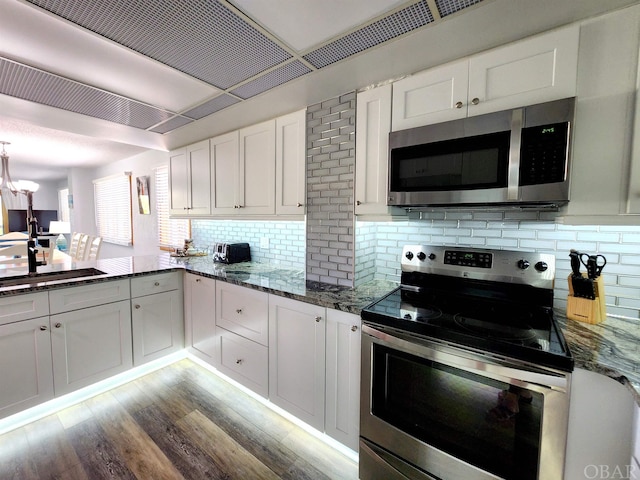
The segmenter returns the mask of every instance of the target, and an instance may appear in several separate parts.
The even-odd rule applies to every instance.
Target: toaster
[[[230,264],[242,262],[251,260],[250,247],[248,243],[217,243],[214,245],[213,260],[215,262]]]

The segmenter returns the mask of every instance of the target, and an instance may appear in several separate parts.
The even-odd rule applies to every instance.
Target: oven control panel
[[[435,274],[475,279],[517,283],[530,285],[542,288],[553,288],[555,273],[555,255],[549,254],[503,250],[496,250],[468,247],[464,247],[421,245],[406,245],[403,249],[401,264],[402,274],[410,273],[415,281],[419,275]]]
[[[488,252],[466,251],[445,250],[444,255],[444,264],[450,265],[467,266],[482,268],[491,268],[492,264],[493,254]]]

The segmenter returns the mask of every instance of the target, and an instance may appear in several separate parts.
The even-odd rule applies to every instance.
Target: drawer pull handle
[[[236,364],[241,365],[243,363],[243,359],[237,359],[236,362]]]
[[[480,101],[479,98],[476,97],[472,99],[471,103],[474,105],[478,105]]]
[[[236,313],[238,314],[242,314],[242,309],[236,309]]]
[[[455,106],[457,109],[461,109],[463,107],[463,103],[461,101],[457,101],[459,102],[456,102]]]
[[[200,283],[201,279],[199,279],[199,278],[195,280],[197,282],[195,283]]]
[[[140,309],[141,307],[141,305],[137,304],[135,305],[135,309]]]
[[[48,329],[48,327],[43,325],[44,326],[40,326],[40,330],[43,331],[47,331]]]
[[[357,200],[356,203],[356,205],[360,206],[361,204],[362,206],[362,202],[359,200]]]
[[[298,202],[297,205],[297,207],[301,207],[304,205],[302,203]]]
[[[316,316],[315,319],[316,322],[320,322],[322,318],[321,316]]]
[[[55,328],[61,328],[62,324],[58,322],[58,323],[55,324]]]
[[[351,328],[352,333],[353,332],[356,332],[358,329],[359,328],[355,325],[354,324]]]
[[[160,284],[157,280],[154,284],[155,287],[160,286]]]

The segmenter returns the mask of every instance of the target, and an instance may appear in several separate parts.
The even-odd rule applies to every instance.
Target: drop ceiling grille
[[[443,18],[456,12],[481,2],[483,0],[436,0],[436,4],[440,15]]]
[[[434,21],[426,1],[421,1],[355,31],[304,56],[305,60],[309,61],[315,68],[321,68],[399,36]]]
[[[293,79],[311,72],[311,69],[298,60],[289,63],[259,77],[231,91],[231,93],[245,99],[252,97],[285,83]]]
[[[223,90],[246,80],[291,58],[291,54],[216,0],[82,0],[28,0],[34,4],[85,28]]]
[[[183,112],[171,112],[70,80],[0,57],[0,93],[117,123],[160,133],[165,133],[212,114],[319,69],[342,60],[434,22],[434,16],[429,6],[439,9],[436,21],[482,1],[478,0],[414,0],[384,16],[305,54],[293,52],[287,44],[249,19],[228,0],[23,0],[110,40],[226,92]]]
[[[150,131],[163,134],[176,129],[192,122],[192,119],[180,116],[176,116],[161,124],[149,129]]]
[[[0,58],[0,93],[45,105],[137,128],[146,129],[170,118],[173,113],[146,105],[96,88],[85,85],[27,66],[6,59]]]
[[[216,97],[202,104],[183,113],[186,116],[197,120],[221,110],[240,101],[239,99],[230,95],[224,94]]]

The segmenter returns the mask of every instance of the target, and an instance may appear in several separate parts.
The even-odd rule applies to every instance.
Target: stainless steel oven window
[[[363,394],[361,418],[361,436],[420,469],[439,478],[488,478],[552,480],[562,478],[568,409],[568,374],[541,371],[532,366],[531,371],[478,355],[458,356],[456,348],[444,347],[424,348],[428,341],[420,342],[400,333],[391,335],[365,325],[363,329]]]

